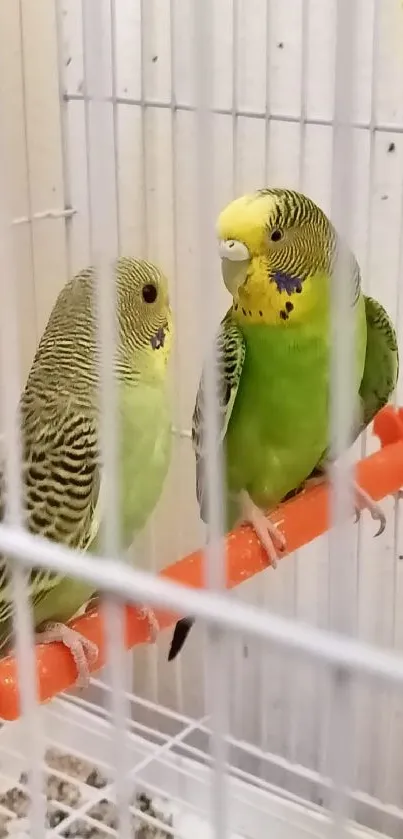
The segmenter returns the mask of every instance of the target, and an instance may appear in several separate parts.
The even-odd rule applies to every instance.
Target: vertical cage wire
[[[309,39],[309,28],[310,0],[302,0],[302,19],[301,42],[300,88],[300,108],[299,131],[299,146],[298,169],[298,188],[303,192],[304,186],[305,151],[306,143],[308,91],[308,61]]]
[[[371,293],[371,254],[373,230],[373,209],[372,202],[375,184],[375,151],[377,120],[377,89],[379,62],[380,0],[374,0],[374,9],[372,29],[372,51],[371,62],[369,130],[368,205],[366,216],[366,232],[365,253],[363,265],[363,279],[366,293]],[[362,583],[364,557],[363,553],[364,543],[364,529],[362,516],[356,524],[355,576],[355,588],[357,603],[359,603]],[[360,457],[364,458],[367,454],[369,429],[365,429],[361,435],[360,448]],[[376,706],[373,706],[373,723],[377,722]],[[355,769],[355,782],[357,781],[358,771],[358,765]],[[358,610],[357,608],[356,621],[356,629],[358,632]],[[372,745],[375,740],[372,736]],[[396,534],[396,522],[394,529]]]
[[[149,85],[148,58],[150,47],[154,43],[155,29],[154,0],[144,3],[140,0],[140,46],[141,50],[140,71],[141,113],[142,180],[141,185],[143,214],[144,218],[143,227],[143,255],[147,260],[152,255],[153,245],[150,231],[149,216],[151,207],[152,179],[152,168],[150,179],[148,167],[150,162],[154,160],[155,139],[152,107],[149,101],[147,86],[147,79]],[[146,527],[146,538],[141,548],[145,553],[147,561],[147,567],[153,574],[158,571],[157,560],[155,523],[152,516]],[[148,690],[157,703],[159,695],[158,646],[153,644],[147,651],[148,663],[150,677],[148,681]],[[135,678],[134,658],[133,660],[133,678]],[[130,689],[135,689],[133,683]]]
[[[66,92],[65,75],[65,56],[63,30],[63,0],[56,0],[55,9],[56,35],[56,42],[58,65],[58,78],[61,144],[62,176],[62,185],[64,206],[63,210],[70,210],[72,206],[69,139],[68,116],[68,106],[65,96]],[[73,215],[66,215],[64,223],[66,255],[66,270],[67,278],[71,278],[73,269],[72,254],[72,233]]]
[[[354,622],[354,612],[349,590],[349,574],[352,565],[354,542],[353,526],[351,516],[353,475],[350,442],[356,407],[354,396],[355,365],[350,362],[355,356],[355,326],[352,305],[352,281],[348,245],[351,229],[351,195],[353,168],[353,116],[355,65],[354,56],[357,16],[357,0],[338,0],[335,39],[335,68],[332,179],[332,220],[341,238],[337,252],[331,280],[331,406],[330,420],[331,442],[331,504],[333,525],[329,534],[329,627],[340,632],[350,633]],[[342,667],[331,672],[330,699],[329,763],[334,786],[331,801],[335,837],[346,830],[345,822],[348,812],[348,788],[351,784],[352,740],[353,734],[351,674],[347,674]]]
[[[14,179],[7,166],[6,147],[1,127],[7,123],[3,105],[0,101],[0,178],[1,182],[0,221],[0,245],[2,260],[2,294],[0,342],[4,439],[4,488],[6,492],[5,520],[16,528],[23,528],[22,461],[22,452],[20,436],[20,415],[18,407],[21,389],[20,382],[20,356],[18,346],[19,337],[17,299],[17,282],[13,234],[7,198],[14,186]],[[36,662],[34,652],[34,640],[32,612],[28,596],[28,584],[29,572],[17,562],[12,564],[11,589],[14,609],[13,614],[22,718],[26,734],[28,766],[29,770],[30,818],[33,839],[42,838],[45,819],[45,809],[42,787],[43,730],[41,723],[41,712],[37,704]],[[26,71],[24,53],[23,8],[20,0],[18,9],[20,27],[20,44],[23,114],[24,149],[27,177],[27,188],[26,197],[28,205],[29,245],[31,276],[35,278],[33,244],[31,179],[27,117]]]
[[[220,437],[217,396],[218,388],[217,361],[214,342],[215,324],[212,314],[219,309],[219,296],[212,257],[212,251],[214,230],[212,226],[212,186],[214,182],[214,158],[211,99],[212,89],[211,56],[213,1],[202,2],[195,0],[194,32],[196,92],[197,146],[197,173],[199,268],[198,274],[201,311],[201,337],[208,335],[208,348],[204,372],[205,418],[205,442],[206,462],[205,473],[209,536],[206,554],[207,562],[207,583],[210,588],[223,588],[225,583],[224,570],[224,556],[222,543],[224,521],[222,471],[222,458],[218,456],[218,441]]]
[[[141,152],[143,172],[142,173],[142,200],[143,228],[143,251],[146,259],[149,255],[149,245],[148,204],[148,175],[147,166],[148,156],[147,152],[148,138],[148,115],[146,85],[146,15],[146,11],[148,0],[140,0],[140,13],[141,17],[140,40],[141,61],[140,62],[140,98],[141,120]]]
[[[16,422],[15,412],[20,396],[20,362],[18,346],[17,281],[11,215],[8,210],[7,199],[13,186],[13,177],[7,174],[6,153],[2,130],[0,133],[0,179],[1,187],[0,216],[0,250],[2,263],[1,282],[2,301],[1,312],[0,347],[4,444],[4,481],[3,488],[6,492],[6,503],[5,520],[17,528],[23,527],[21,472],[22,457],[20,435],[20,422]],[[12,572],[11,589],[14,607],[13,614],[22,719],[26,736],[29,792],[31,797],[30,816],[32,835],[35,839],[42,837],[45,817],[45,810],[42,792],[42,776],[41,765],[43,753],[43,733],[40,710],[37,704],[36,687],[36,668],[32,622],[32,612],[28,598],[28,572],[14,561],[11,566]],[[0,101],[1,126],[5,126],[5,114]],[[24,120],[26,120],[26,110],[24,106]],[[17,408],[17,417],[19,421],[19,412]]]
[[[374,9],[372,31],[372,46],[371,69],[370,94],[369,139],[370,146],[369,155],[369,170],[368,174],[369,182],[369,198],[366,221],[366,243],[364,269],[364,275],[366,287],[366,291],[370,294],[371,288],[371,277],[370,264],[372,233],[373,228],[372,221],[373,216],[372,209],[372,199],[375,183],[375,144],[377,124],[377,89],[380,57],[379,52],[380,18],[380,0],[374,0]],[[363,455],[365,457],[365,448]]]
[[[350,442],[353,423],[356,417],[355,382],[356,373],[350,359],[355,358],[355,327],[352,311],[351,265],[349,260],[348,247],[351,231],[351,194],[353,167],[353,135],[352,120],[354,67],[354,47],[356,11],[356,0],[338,0],[337,13],[332,177],[332,221],[341,238],[332,272],[331,295],[331,411],[332,504],[334,526],[330,531],[329,578],[329,626],[339,631],[350,632],[353,618],[352,605],[344,584],[352,565],[353,529],[351,520],[352,502],[352,483],[353,477]]]
[[[310,0],[302,0],[302,13],[300,77],[300,109],[298,155],[298,187],[299,191],[304,191],[305,158],[306,150],[308,91],[308,68]],[[285,725],[283,753],[288,756],[290,760],[297,762],[297,757],[300,714],[299,705],[292,690],[292,686],[298,672],[298,679],[305,669],[296,663],[295,669],[290,667],[283,680],[284,688],[284,697],[287,708],[287,715],[285,719]],[[300,568],[300,563],[305,560],[297,549],[292,556],[293,568],[292,582],[293,588],[293,616],[297,617]]]
[[[177,146],[177,133],[178,129],[177,120],[176,71],[175,59],[176,49],[176,35],[175,0],[169,0],[169,17],[170,67],[171,84],[170,91],[172,174],[172,228],[173,236],[174,312],[179,313],[179,292],[178,237],[177,204],[178,199],[177,184],[177,167],[178,163]],[[181,429],[181,418],[182,390],[181,383],[177,374],[179,369],[179,346],[177,339],[174,344],[173,352],[176,397],[174,407],[174,426]],[[182,656],[177,656],[175,660],[175,696],[177,709],[183,713],[184,707]],[[178,557],[182,546],[184,533],[181,516],[177,524],[177,535]],[[182,469],[177,469],[178,488],[177,495],[179,499],[183,498],[183,476]],[[174,451],[182,453],[183,438],[175,435],[174,442]],[[177,314],[176,319],[176,332],[178,336],[181,327],[179,314]]]
[[[113,210],[116,205],[116,153],[110,131],[109,76],[110,63],[106,43],[106,28],[110,7],[107,0],[82,0],[84,60],[84,81],[87,99],[89,183],[90,224],[96,277],[95,308],[97,315],[100,367],[100,402],[99,406],[101,463],[100,505],[102,510],[102,525],[103,551],[111,557],[120,552],[119,504],[120,500],[117,473],[118,436],[117,431],[117,392],[114,372],[117,332],[115,278],[112,266],[116,256],[115,220]],[[120,601],[107,596],[103,604],[105,619],[108,660],[111,684],[111,707],[114,725],[111,734],[114,757],[115,780],[121,835],[126,839],[131,836],[129,808],[129,790],[127,782],[128,756],[126,745],[126,721],[128,705],[124,690],[123,610]],[[112,61],[112,77],[117,69]]]
[[[23,111],[24,160],[27,175],[26,196],[28,214],[29,238],[29,255],[31,276],[35,288],[36,286],[35,246],[33,221],[34,213],[32,194],[31,171],[31,160],[28,127],[26,78],[27,72],[25,57],[24,32],[24,19],[23,0],[18,0],[19,19],[20,31],[20,46],[21,68]],[[38,335],[38,324],[36,306],[33,315],[35,326],[35,330],[36,338]]]
[[[89,235],[88,247],[91,263],[94,263],[93,225],[91,207],[91,176],[90,135],[90,105],[89,88],[85,46],[88,35],[86,27],[90,22],[86,21],[85,10],[85,4],[86,0],[81,0],[82,35],[83,45],[83,81],[82,85],[84,105],[84,122],[85,140],[86,162],[86,174],[88,225],[88,237]]]
[[[117,17],[116,0],[110,0],[110,6],[109,6],[111,26],[111,83],[112,105],[113,137],[113,152],[114,170],[115,190],[116,224],[117,250],[118,255],[121,256],[121,238],[120,195],[119,160],[119,137],[118,114],[118,106],[117,97],[118,93],[117,78]]]
[[[266,183],[268,182],[269,163],[270,151],[270,129],[271,125],[270,121],[271,115],[271,74],[270,70],[271,66],[271,54],[270,50],[271,32],[271,21],[272,7],[271,0],[266,0],[266,31],[265,35],[266,55],[265,80],[265,142],[264,146],[265,150],[265,166],[264,170]]]
[[[233,196],[236,196],[238,188],[238,164],[239,144],[238,140],[239,120],[239,107],[238,105],[239,93],[239,4],[240,0],[232,0],[232,72],[231,85],[232,89],[231,96],[232,141],[232,190]]]
[[[197,197],[198,201],[199,293],[201,316],[200,338],[205,334],[209,338],[204,369],[204,392],[205,426],[203,430],[205,445],[205,460],[204,475],[207,504],[208,539],[205,551],[205,571],[206,583],[209,588],[222,589],[224,585],[225,564],[224,543],[223,475],[222,460],[218,443],[220,436],[218,409],[218,372],[213,329],[212,314],[219,309],[219,292],[212,264],[212,200],[215,162],[213,140],[213,116],[212,105],[213,79],[212,68],[214,61],[211,51],[213,47],[213,0],[194,0],[194,38],[197,144]],[[217,839],[225,839],[227,832],[227,780],[225,770],[227,751],[225,737],[229,690],[228,660],[230,651],[228,636],[213,625],[208,626],[207,633],[206,668],[206,703],[211,716],[211,750],[214,760],[214,769],[211,792],[214,833]]]
[[[402,509],[401,505],[402,493],[401,491],[394,497],[393,523],[394,527],[393,534],[393,590],[392,613],[392,631],[391,644],[396,647],[397,639],[399,608],[399,587],[398,583],[401,539],[403,531],[402,526]],[[401,346],[403,314],[403,296],[402,292],[403,278],[403,188],[401,184],[399,232],[398,267],[397,272],[396,295],[395,326],[398,346]],[[384,795],[388,793],[387,785],[391,778],[391,767],[393,751],[395,741],[393,736],[397,718],[396,707],[397,703],[395,694],[389,704],[389,713],[387,719],[387,727],[384,772],[383,776],[385,780]],[[394,405],[398,407],[399,393],[399,382],[393,396]],[[375,0],[375,11],[379,21],[380,15],[380,0]],[[373,84],[375,88],[376,77]]]
[[[368,175],[369,195],[366,223],[366,241],[364,266],[364,281],[366,294],[371,294],[372,288],[372,281],[371,260],[374,231],[373,218],[374,213],[373,198],[376,190],[375,161],[377,117],[377,88],[380,63],[380,49],[379,45],[380,37],[381,11],[380,0],[374,0],[372,35],[372,51],[370,95],[369,142],[369,171]],[[386,737],[386,747],[379,752],[378,748],[380,741],[380,717],[382,694],[386,697],[387,689],[385,685],[385,692],[381,691],[367,712],[372,720],[370,741],[368,747],[368,761],[372,771],[372,775],[376,786],[376,778],[386,777],[389,731]],[[364,573],[363,568],[365,557],[363,550],[365,544],[364,527],[361,517],[357,524],[356,596],[359,603],[361,579]],[[360,456],[364,458],[368,452],[369,430],[365,429],[362,435],[360,451]],[[393,540],[396,544],[399,509],[396,501],[393,519]],[[377,613],[382,607],[382,598],[380,593]],[[392,618],[392,628],[395,624],[395,614]],[[398,577],[395,572],[395,584]],[[394,565],[396,570],[396,559]],[[358,774],[358,765],[356,769]]]
[[[5,521],[19,529],[22,525],[21,458],[20,425],[16,420],[15,407],[20,395],[20,366],[19,361],[16,287],[17,281],[12,240],[11,216],[7,211],[6,196],[10,194],[13,178],[6,179],[4,144],[0,131],[0,182],[1,186],[0,219],[1,289],[2,294],[0,340],[1,375],[2,385],[1,391],[4,428],[4,481],[3,488],[7,492]],[[41,722],[41,711],[37,704],[36,687],[36,665],[32,624],[32,612],[28,598],[27,571],[21,567],[17,561],[12,563],[12,591],[14,606],[14,625],[22,719],[24,725],[28,770],[28,787],[31,801],[30,818],[33,839],[42,839],[45,819],[45,809],[42,791],[43,728]],[[5,124],[0,102],[1,126]]]
[[[266,22],[265,43],[266,55],[265,78],[265,109],[264,166],[265,182],[264,186],[268,186],[269,170],[269,163],[271,147],[270,141],[271,96],[271,74],[270,70],[271,66],[271,53],[270,49],[271,31],[271,23],[272,5],[271,0],[266,0]],[[263,750],[267,748],[269,735],[269,716],[267,712],[267,702],[268,686],[270,677],[265,657],[260,649],[259,653],[261,689],[260,694],[260,702],[258,702],[260,723],[259,736]],[[267,602],[267,588],[263,584],[258,593],[261,608],[266,608]],[[261,760],[261,770],[263,774],[265,770],[265,763]]]
[[[370,93],[369,146],[369,165],[368,169],[369,197],[366,218],[366,243],[363,270],[363,275],[366,293],[371,293],[371,276],[370,263],[373,226],[373,217],[372,198],[374,193],[375,179],[375,146],[377,122],[377,87],[379,67],[379,40],[380,18],[380,0],[374,0],[374,10],[372,32],[371,88]],[[362,549],[363,538],[362,527],[362,519],[357,522],[357,579],[356,584],[357,596],[359,595]],[[367,429],[362,433],[360,457],[365,457],[367,452]]]
[[[148,62],[147,56],[150,48],[154,43],[156,35],[156,15],[154,2],[148,5],[149,11],[148,16],[141,16],[141,23],[143,51],[143,61],[141,65],[141,72],[145,75]],[[150,672],[150,678],[149,683],[156,701],[159,701],[160,686],[159,673],[159,656],[158,647],[155,643],[147,652],[149,660]],[[147,123],[145,111],[143,120],[144,138],[147,138],[147,152],[148,156],[143,163],[145,175],[142,186],[145,192],[148,187],[146,169],[148,160],[153,160],[154,151],[157,146],[154,130],[155,124],[151,120]],[[149,570],[153,573],[157,573],[159,569],[157,561],[157,544],[155,520],[152,516],[147,532],[147,557]],[[149,233],[147,225],[147,247],[150,247]],[[176,352],[178,342],[174,341],[173,353]],[[147,133],[147,125],[154,128]],[[146,207],[148,199],[146,195],[144,199]],[[147,99],[146,87],[144,85],[145,95]],[[172,179],[172,187],[174,190],[174,183]]]
[[[242,0],[232,0],[232,26],[231,109],[232,133],[232,169],[231,186],[232,198],[238,197],[240,186],[239,182],[240,156],[240,109],[239,105],[240,91],[240,36],[241,32],[240,19],[240,12]],[[233,665],[233,678],[235,687],[232,698],[231,720],[235,732],[243,731],[244,707],[246,696],[243,686],[242,676],[245,665],[244,649],[246,645],[241,645],[238,641],[228,649]]]
[[[402,533],[401,495],[399,492],[394,500],[393,519],[393,590],[392,613],[392,633],[391,644],[396,649],[399,609],[399,601],[398,570],[400,558],[399,551]],[[396,308],[395,325],[398,344],[400,348],[401,326],[403,319],[403,296],[402,292],[403,278],[403,186],[401,186],[399,233],[398,267],[396,291]],[[395,744],[394,733],[394,728],[396,724],[396,695],[390,698],[387,721],[386,742],[384,757],[384,776],[383,795],[387,796],[393,750]],[[394,394],[394,406],[398,406],[398,386]],[[382,828],[386,832],[389,822],[386,816]]]

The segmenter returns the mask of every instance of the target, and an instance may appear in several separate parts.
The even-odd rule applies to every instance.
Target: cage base
[[[128,765],[133,770],[133,790],[160,789],[161,795],[150,795],[155,811],[164,813],[173,828],[173,834],[188,839],[213,837],[213,829],[209,819],[211,804],[211,783],[215,780],[212,770],[196,761],[155,745],[148,740],[130,732],[127,736]],[[280,787],[271,794],[231,776],[228,783],[228,826],[231,839],[268,839],[305,839],[309,836],[330,838],[332,826],[328,813],[323,809],[299,799],[288,800]],[[110,724],[101,716],[87,711],[68,699],[57,699],[40,709],[46,740],[45,749],[52,747],[98,767],[103,775],[111,781],[112,744]],[[0,793],[18,782],[22,772],[27,771],[26,752],[26,733],[23,720],[3,726],[0,731]],[[385,835],[364,828],[354,822],[349,822],[349,832],[359,839],[380,838]],[[105,792],[95,787],[87,797],[93,804],[107,797],[113,802],[114,794],[105,787]],[[88,810],[81,817],[79,808],[76,817],[85,821]],[[51,834],[63,836],[62,826]],[[108,835],[117,835],[114,830]]]

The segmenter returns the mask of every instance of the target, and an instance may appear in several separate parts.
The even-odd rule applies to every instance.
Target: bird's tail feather
[[[186,617],[177,622],[174,630],[170,647],[168,657],[168,661],[171,661],[175,659],[183,647],[189,633],[195,621],[194,618]]]

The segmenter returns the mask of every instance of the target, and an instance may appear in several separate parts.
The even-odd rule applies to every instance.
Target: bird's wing
[[[399,357],[396,333],[392,322],[382,305],[371,297],[365,295],[365,306],[367,325],[367,341],[365,365],[359,393],[362,404],[362,423],[360,431],[369,425],[377,413],[389,400],[396,386],[399,370]]]
[[[217,366],[217,398],[219,425],[219,435],[217,443],[217,451],[225,436],[235,401],[241,377],[245,355],[245,342],[241,331],[232,318],[231,309],[221,322],[215,343]],[[205,370],[203,370],[197,394],[192,423],[192,438],[196,459],[196,491],[201,517],[206,522],[206,502],[205,469],[206,446],[205,433],[205,399],[204,395],[205,381]]]
[[[89,411],[82,410],[69,399],[57,401],[51,395],[49,400],[43,399],[40,404],[22,404],[21,409],[23,457],[22,478],[26,526],[30,531],[72,548],[86,549],[92,541],[99,526],[96,510],[100,487],[100,473],[96,421]],[[57,573],[33,567],[28,578],[29,595],[34,606],[62,580],[61,576]],[[6,557],[0,557],[0,627],[11,620],[13,609],[10,564]],[[5,517],[5,486],[4,473],[0,473],[0,519]]]
[[[387,404],[396,386],[399,370],[399,358],[397,338],[393,324],[386,311],[379,302],[368,296],[364,296],[367,327],[367,338],[365,364],[359,391],[360,402],[359,411],[359,419],[353,430],[352,444],[362,432],[372,421],[380,409]],[[329,456],[329,449],[326,450],[309,478],[321,474],[325,469]]]

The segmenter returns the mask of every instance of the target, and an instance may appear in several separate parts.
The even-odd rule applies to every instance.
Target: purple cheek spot
[[[160,327],[156,333],[152,337],[150,341],[151,345],[153,349],[159,349],[159,348],[164,346],[165,340],[165,331],[163,327]]]
[[[302,289],[302,282],[300,278],[296,277],[278,271],[273,274],[272,279],[276,284],[278,289],[280,292],[285,291],[289,295],[295,292],[301,293]]]

